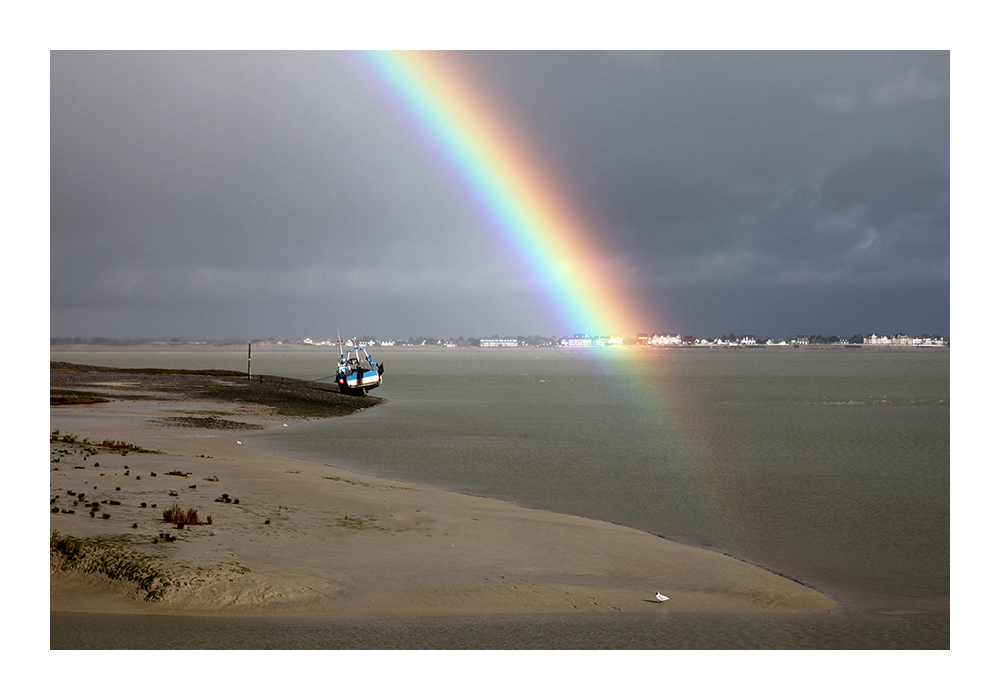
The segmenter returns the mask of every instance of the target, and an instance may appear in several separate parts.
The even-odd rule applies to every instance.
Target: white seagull
[[[658,602],[661,602],[669,600],[670,598],[658,592],[656,592],[655,596]]]
[[[236,443],[237,444],[242,444],[241,441],[237,440]]]

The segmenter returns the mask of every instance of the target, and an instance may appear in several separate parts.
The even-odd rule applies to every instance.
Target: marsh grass
[[[79,538],[53,531],[50,536],[50,554],[54,556],[60,570],[78,569],[88,573],[96,573],[116,581],[129,581],[135,583],[140,591],[145,592],[145,600],[160,600],[171,583],[170,578],[154,564],[153,558],[131,549],[125,542],[110,538]]]
[[[97,450],[102,449],[117,452],[133,452],[149,454],[157,454],[157,451],[145,449],[133,444],[122,441],[106,439],[98,443],[91,443],[87,437],[82,438],[72,433],[62,433],[58,430],[53,430],[50,434],[50,443],[62,443],[80,446],[86,448],[95,454]]]

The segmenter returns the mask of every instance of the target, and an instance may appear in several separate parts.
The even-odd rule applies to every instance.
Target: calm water
[[[388,404],[347,418],[299,423],[285,429],[247,435],[244,442],[254,449],[305,458],[366,473],[620,523],[752,561],[817,588],[839,601],[837,610],[829,614],[787,615],[555,616],[453,617],[422,620],[240,622],[154,619],[141,622],[86,618],[88,634],[75,634],[83,617],[52,615],[52,647],[117,646],[115,639],[131,639],[125,646],[154,648],[172,636],[154,632],[178,625],[196,626],[203,634],[176,637],[206,647],[347,648],[948,648],[949,642],[949,351],[735,350],[616,351],[391,349],[374,354],[386,364],[385,384],[377,392]],[[176,349],[105,352],[53,347],[51,359],[107,365],[245,369],[245,349]],[[316,348],[254,348],[254,371],[311,379],[330,376],[338,353]]]

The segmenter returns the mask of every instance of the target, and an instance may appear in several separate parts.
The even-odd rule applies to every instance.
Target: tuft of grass
[[[61,536],[57,531],[53,531],[50,537],[50,546],[51,552],[61,557],[68,566],[62,568],[73,568],[90,550],[88,543],[81,539],[70,536]]]
[[[197,510],[193,508],[185,509],[176,504],[163,510],[163,520],[167,522],[182,525],[196,525],[200,524]]]

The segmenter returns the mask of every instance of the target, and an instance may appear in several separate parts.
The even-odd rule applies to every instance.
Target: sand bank
[[[256,453],[242,446],[240,438],[253,428],[281,429],[288,417],[250,403],[195,401],[188,395],[165,395],[138,378],[94,377],[89,385],[113,400],[103,403],[51,407],[51,431],[59,431],[51,443],[51,531],[100,543],[158,573],[151,597],[134,582],[63,566],[64,558],[52,556],[49,608],[53,611],[245,616],[478,614],[537,612],[803,611],[832,609],[834,602],[819,592],[750,564],[617,525],[355,474],[311,462]],[[196,510],[201,523],[179,529],[163,520],[163,510],[174,505]],[[147,449],[95,447],[106,440]],[[653,597],[658,590],[671,598],[662,604]]]

